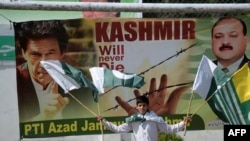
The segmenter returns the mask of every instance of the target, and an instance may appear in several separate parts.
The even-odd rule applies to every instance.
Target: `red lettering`
[[[118,70],[119,71],[124,72],[124,66],[122,64],[114,65],[114,62],[111,62],[110,64],[103,62],[101,63],[99,63],[99,67],[102,67],[114,70]]]
[[[109,23],[110,22],[96,22],[95,27],[96,42],[108,42],[110,41],[109,38],[107,34],[107,30]]]
[[[119,42],[126,41],[133,41],[137,40],[142,41],[163,40],[169,40],[190,39],[195,39],[195,21],[191,20],[169,20],[145,21],[139,20],[137,21],[128,21],[122,22],[118,21],[108,22],[96,22],[95,27],[96,42],[112,42],[121,41]],[[102,52],[103,53],[105,52],[105,48]]]
[[[174,21],[174,39],[180,39],[180,21]]]
[[[182,30],[183,34],[181,35],[183,35],[183,39],[195,39],[195,22],[190,20],[186,21],[183,21],[183,29]]]
[[[155,40],[165,40],[163,39],[171,40],[173,35],[171,34],[173,33],[172,30],[172,21],[156,21],[155,24],[154,28],[155,26],[154,32]]]
[[[107,54],[105,55],[110,55],[112,47],[111,44],[109,47],[104,45],[105,46],[99,46],[98,45],[99,49],[101,55]]]
[[[143,21],[139,22],[139,41],[152,40],[152,34],[153,36],[152,31],[152,21],[148,21],[144,22],[146,21],[141,22]]]
[[[124,35],[125,40],[130,41],[135,41],[137,38],[137,33],[135,29],[132,28],[135,28],[137,26],[136,22],[126,22],[124,25],[125,32],[126,31],[129,33]]]
[[[116,41],[117,38],[117,41],[124,41],[123,36],[123,34],[121,24],[120,22],[112,22],[111,25],[112,29],[111,27],[110,37],[110,41],[112,42]]]

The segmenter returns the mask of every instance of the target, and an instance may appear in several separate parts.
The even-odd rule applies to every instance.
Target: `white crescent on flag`
[[[118,71],[114,70],[112,70],[113,75],[118,78],[121,79],[130,79],[136,76],[136,74],[135,74],[127,75],[129,74],[125,75],[122,73]]]

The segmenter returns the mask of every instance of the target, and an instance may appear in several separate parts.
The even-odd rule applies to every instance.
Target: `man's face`
[[[148,108],[148,105],[145,103],[138,103],[136,107],[137,111],[143,115],[147,112]]]
[[[243,27],[241,23],[238,20],[234,19],[227,19],[223,21],[222,21],[213,29],[212,42],[212,50],[219,62],[225,62],[223,63],[228,65],[223,67],[226,67],[239,59],[245,54],[247,43],[247,36],[244,36],[243,31]]]
[[[86,18],[96,18],[109,17],[109,18],[113,17],[117,17],[116,14],[117,16],[117,12],[113,11],[111,12],[95,11],[83,11],[82,14],[83,12],[83,17]],[[108,2],[108,0],[81,0],[81,2]]]
[[[60,60],[62,57],[62,53],[61,55],[60,48],[58,42],[55,38],[45,38],[47,39],[37,40],[29,40],[28,43],[26,52],[22,51],[23,56],[25,60],[26,60],[28,64],[28,68],[32,78],[37,82],[45,87],[46,86],[52,81],[52,78],[50,76],[41,65],[40,62],[42,60]]]

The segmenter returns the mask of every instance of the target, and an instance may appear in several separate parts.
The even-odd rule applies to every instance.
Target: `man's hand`
[[[175,114],[179,100],[182,95],[189,87],[190,86],[182,86],[178,87],[170,93],[168,95],[167,90],[167,75],[163,74],[161,77],[161,79],[160,84],[158,90],[160,91],[156,91],[157,89],[156,82],[156,78],[152,78],[150,83],[149,96],[148,95],[149,101],[149,109],[153,111],[158,115],[167,114]],[[134,114],[136,112],[136,108],[132,106],[123,100],[118,96],[115,97],[117,98],[115,98],[119,105],[130,115]],[[141,93],[137,90],[135,90],[134,93],[135,97],[137,97],[141,95]],[[168,98],[166,101],[165,98]]]
[[[103,119],[103,117],[99,115],[96,116],[96,117],[98,121],[102,121]]]
[[[183,122],[184,120],[185,125],[186,124],[190,122],[191,122],[192,118],[191,116],[185,116]]]
[[[69,102],[69,99],[66,97],[62,97],[58,92],[58,84],[56,83],[54,83],[52,87],[52,90],[50,94],[46,95],[45,99],[43,100],[44,102],[42,109],[39,115],[32,120],[43,120],[58,119],[62,118],[61,116],[61,112],[64,108]]]

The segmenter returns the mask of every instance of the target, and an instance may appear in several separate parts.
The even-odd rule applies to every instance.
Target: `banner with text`
[[[118,125],[125,122],[125,117],[129,115],[128,111],[135,106],[135,89],[141,94],[150,95],[150,109],[154,111],[170,124],[180,122],[187,113],[194,114],[192,121],[187,127],[188,130],[204,130],[223,129],[223,123],[211,109],[209,105],[197,94],[192,95],[191,90],[198,66],[203,55],[208,56],[211,60],[215,60],[216,58],[212,49],[212,41],[211,30],[216,19],[210,18],[151,19],[129,18],[99,18],[95,19],[78,19],[54,21],[55,20],[43,21],[32,21],[15,23],[16,62],[17,68],[17,83],[20,126],[20,136],[23,138],[36,138],[62,136],[76,135],[101,134],[101,125],[96,119],[95,114],[99,114]],[[90,81],[92,79],[89,70],[92,67],[102,67],[123,72],[136,74],[143,77],[146,83],[139,89],[119,86],[111,88],[106,88],[104,93],[99,94],[97,102],[93,100],[92,91],[86,87],[72,90],[69,94],[64,92],[53,80],[40,64],[40,60],[61,60],[82,71]],[[227,40],[227,45],[220,50],[229,50],[233,49],[237,50],[236,40],[233,39],[240,34],[236,31],[231,31],[236,34],[229,33],[231,38]],[[220,27],[221,31],[216,35],[216,39],[220,38],[227,39],[224,33],[227,28]],[[249,18],[243,17],[239,17],[246,22],[247,27],[250,25]],[[104,128],[104,133],[113,133],[105,128]],[[249,55],[248,46],[244,54]],[[193,98],[189,106],[191,95]]]

